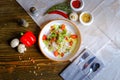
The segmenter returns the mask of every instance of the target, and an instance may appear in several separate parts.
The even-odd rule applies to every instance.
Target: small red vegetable
[[[29,47],[33,45],[36,41],[36,38],[34,34],[30,31],[26,32],[20,39],[20,40],[25,46]]]
[[[50,41],[51,43],[56,41],[56,38],[52,38]]]
[[[42,40],[47,40],[47,36],[45,35],[43,35]]]
[[[64,53],[61,53],[61,57],[64,57]]]
[[[54,51],[54,56],[57,57],[58,55],[58,51],[56,51],[58,50]]]
[[[74,35],[69,36],[73,39],[75,39],[79,36],[73,34]]]
[[[69,44],[71,47],[73,45],[73,41],[70,41]]]
[[[61,26],[62,31],[63,30],[65,29],[65,25],[63,23]]]
[[[52,11],[47,14],[58,14],[66,18],[68,18],[68,14],[65,13],[61,11],[57,10],[53,11]]]

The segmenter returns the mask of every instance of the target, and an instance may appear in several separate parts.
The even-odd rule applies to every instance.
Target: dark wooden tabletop
[[[37,37],[40,31],[39,27],[38,27],[28,14],[24,11],[16,1],[17,0],[0,0],[0,80],[62,80],[62,79],[59,75],[62,70],[69,64],[69,60],[68,62],[58,62],[52,61],[46,58],[41,52],[38,46],[38,43],[37,43],[31,47],[27,48],[27,51],[23,54],[18,53],[16,49],[11,48],[10,43],[11,39],[12,39],[19,36],[20,32],[24,32],[28,30],[32,31],[36,36]],[[20,18],[24,18],[30,24],[28,28],[23,27],[17,24],[16,20]]]

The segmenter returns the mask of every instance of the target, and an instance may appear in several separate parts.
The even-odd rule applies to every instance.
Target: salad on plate
[[[68,54],[72,53],[77,43],[78,37],[78,35],[74,33],[73,33],[66,29],[68,28],[65,27],[68,27],[64,24],[55,24],[51,25],[48,33],[44,33],[42,36],[43,43],[44,43],[46,48],[51,52],[52,52],[52,56],[53,55],[56,57],[61,58]]]

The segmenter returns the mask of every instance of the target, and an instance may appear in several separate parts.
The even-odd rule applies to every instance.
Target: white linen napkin
[[[60,75],[64,80],[90,80],[94,78],[94,76],[96,76],[99,71],[104,67],[104,64],[96,57],[95,56],[96,55],[91,54],[93,53],[91,52],[87,49],[85,50],[81,53],[81,55],[80,55],[69,65],[67,66],[69,67],[64,68],[66,69],[62,71]],[[89,73],[90,67],[92,64],[93,63],[99,63],[100,65],[101,66],[97,69],[99,70],[96,70],[94,73],[93,71],[90,75],[86,75]],[[84,70],[82,69],[85,63],[92,58],[94,57],[95,57],[95,58],[88,66],[88,68],[87,66]],[[81,60],[81,56],[82,58],[82,54],[83,55],[86,54],[87,55],[88,53],[88,57],[86,58],[85,59],[85,60]],[[80,63],[80,59],[81,61]]]

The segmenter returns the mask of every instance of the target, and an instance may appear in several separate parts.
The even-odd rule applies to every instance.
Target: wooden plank
[[[0,80],[62,80],[59,76],[59,74],[65,67],[69,62],[55,62],[48,59],[43,55],[39,49],[37,42],[33,47],[27,48],[27,51],[23,54],[18,53],[16,49],[12,49],[9,44],[12,38],[17,37],[19,37],[18,36],[20,32],[24,32],[28,30],[32,30],[37,37],[40,31],[39,27],[35,24],[35,23],[28,15],[19,5],[16,1],[17,0],[0,0]],[[27,20],[29,22],[30,26],[27,28],[22,27],[17,24],[16,21],[19,18],[23,18]]]

